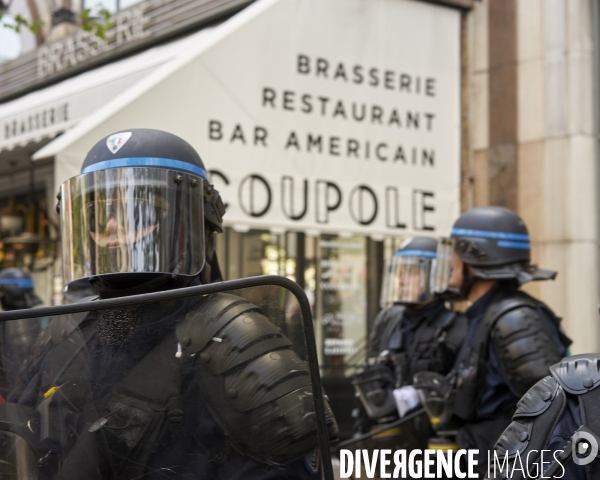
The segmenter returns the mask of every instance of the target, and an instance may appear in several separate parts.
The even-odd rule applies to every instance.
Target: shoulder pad
[[[393,305],[389,307],[386,309],[386,313],[388,313],[393,316],[401,314],[403,314],[406,309],[406,306],[401,304],[393,304]]]
[[[498,454],[498,458],[503,458],[507,452],[508,454],[508,458],[514,458],[518,453],[523,454],[527,448],[533,427],[533,421],[529,419],[514,420],[504,431],[496,443],[494,447]]]
[[[204,349],[220,330],[232,320],[237,317],[248,312],[260,310],[257,306],[240,297],[234,295],[219,293],[202,298],[192,307],[183,320],[176,325],[176,339],[190,352],[195,354]]]
[[[559,387],[558,383],[552,376],[547,376],[535,384],[521,399],[517,404],[517,409],[512,419],[538,416],[549,408],[556,394]]]
[[[498,317],[491,329],[491,338],[496,348],[505,380],[508,386],[517,397],[521,396],[538,381],[548,375],[548,368],[564,355],[563,347],[554,342],[549,331],[550,327],[547,323],[547,319],[537,310],[528,306],[518,306]]]
[[[193,366],[203,400],[216,422],[221,426],[237,449],[262,462],[279,464],[302,458],[317,446],[317,427],[312,401],[313,386],[308,365],[295,350],[293,344],[259,307],[240,297],[229,294],[220,293],[201,298],[176,327],[176,338]],[[337,426],[330,408],[326,403],[326,419],[333,438],[337,435]]]
[[[545,319],[540,315],[538,311],[528,306],[519,305],[512,309],[504,312],[496,317],[496,320],[492,328],[492,332],[502,340],[506,339],[510,336],[520,332],[523,332],[533,327],[538,332],[540,325],[538,322],[545,322]]]
[[[176,327],[176,336],[178,341],[189,353],[196,354],[201,352],[200,358],[205,364],[210,373],[219,375],[265,352],[279,348],[288,347],[292,345],[279,328],[268,319],[257,306],[238,296],[220,293],[206,297],[196,305]]]
[[[508,296],[497,298],[493,303],[487,314],[492,322],[509,312],[520,307],[529,307],[535,309],[542,303],[523,292],[519,290]]]
[[[386,308],[379,313],[376,318],[375,321],[378,325],[382,325],[386,324],[391,320],[402,317],[406,308],[404,305],[395,304]]]
[[[595,354],[582,354],[564,358],[562,361],[550,367],[551,374],[556,380],[568,393],[575,394],[582,394],[594,389],[600,384],[600,354]]]
[[[368,352],[368,356],[376,356],[383,351],[387,349],[392,341],[391,337],[402,318],[406,307],[402,305],[395,304],[380,311],[374,321],[369,340]]]

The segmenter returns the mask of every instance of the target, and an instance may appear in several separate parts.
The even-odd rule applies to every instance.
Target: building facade
[[[556,281],[530,284],[525,289],[548,303],[564,321],[564,327],[573,340],[572,353],[596,351],[600,348],[598,328],[598,125],[598,4],[591,0],[510,0],[499,2],[486,0],[476,3],[468,17],[468,38],[469,156],[465,169],[470,173],[462,176],[467,186],[462,205],[502,205],[517,211],[528,225],[532,242],[533,262],[559,272]]]

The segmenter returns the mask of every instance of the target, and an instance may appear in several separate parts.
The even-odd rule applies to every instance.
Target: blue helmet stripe
[[[503,241],[501,240],[497,242],[497,246],[500,247],[504,248],[523,249],[530,249],[530,244],[528,243],[521,242]]]
[[[187,162],[171,159],[155,157],[131,157],[129,158],[122,158],[103,161],[90,165],[84,168],[81,173],[85,174],[97,171],[113,168],[135,167],[142,166],[167,168],[180,170],[196,174],[207,180],[208,176],[205,170],[200,167]]]
[[[421,250],[401,250],[403,251],[398,251],[395,255],[395,257],[418,256],[430,258],[435,258],[437,257],[436,252]]]
[[[0,285],[15,285],[20,288],[32,288],[34,287],[33,280],[29,279],[19,279],[14,278],[10,279],[0,279]]]
[[[529,234],[522,234],[502,232],[487,231],[456,228],[452,228],[451,235],[462,236],[467,236],[487,238],[495,239],[508,240],[525,241],[529,241]]]

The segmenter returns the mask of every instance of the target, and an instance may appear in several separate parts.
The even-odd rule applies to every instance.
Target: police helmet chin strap
[[[470,275],[469,269],[467,264],[463,262],[463,276],[462,283],[459,290],[459,293],[462,298],[467,299],[469,293],[472,287],[478,279],[474,276]]]
[[[218,233],[222,233],[223,231],[222,227],[223,215],[225,214],[226,208],[218,191],[213,187],[215,186],[206,183],[204,190],[204,211],[205,219],[209,224],[212,230]]]
[[[34,306],[33,301],[29,293],[25,293],[24,296],[25,304],[27,309],[31,308]]]
[[[443,292],[436,292],[436,296],[438,299],[452,301],[458,301],[467,300],[467,296],[471,288],[478,279],[479,278],[469,275],[469,270],[467,264],[463,262],[463,271],[462,282],[459,288],[447,286]]]

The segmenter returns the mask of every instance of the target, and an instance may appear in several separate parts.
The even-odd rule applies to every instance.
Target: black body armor
[[[103,330],[102,316],[92,312],[57,317],[38,338],[21,387],[9,399],[35,411],[37,447],[48,459],[41,468],[44,478],[141,478],[150,471],[156,455],[188,447],[202,429],[203,418],[210,416],[205,433],[211,450],[207,461],[218,465],[227,463],[236,456],[249,457],[259,462],[277,467],[302,459],[316,447],[316,423],[311,405],[312,387],[307,363],[293,344],[259,307],[238,296],[220,293],[161,306],[123,307],[110,315],[113,336],[121,320],[125,332],[128,317],[161,320],[138,328],[150,338],[149,346],[130,367],[124,366],[122,372],[100,371],[105,379],[88,376],[89,357],[99,353],[90,346],[97,342],[111,342]],[[337,425],[327,404],[326,414],[330,438],[337,438]],[[133,352],[142,341],[135,335],[125,340]]]
[[[555,335],[543,312],[553,320],[561,343],[565,348],[571,343],[559,328],[560,319],[543,303],[519,290],[500,290],[476,332],[470,356],[464,366],[458,371],[455,414],[466,421],[478,420],[478,410],[479,400],[484,386],[490,340],[495,347],[500,364],[500,370],[503,378],[511,392],[519,398],[537,381],[547,375],[549,366],[558,361],[564,355],[564,348],[560,349],[554,339]]]
[[[407,342],[404,322],[406,313],[406,306],[396,305],[380,312],[375,322],[374,332],[370,340],[369,354],[362,372],[356,375],[353,382],[364,407],[371,420],[395,414],[396,408],[392,393],[394,388],[412,384],[414,374],[423,371],[430,371],[446,374],[452,369],[456,354],[466,334],[467,327],[465,318],[444,308],[440,301],[430,307],[436,310],[428,316],[424,316],[414,328],[411,341]]]
[[[436,301],[419,310],[398,304],[378,314],[370,342],[369,355],[362,371],[352,379],[360,405],[355,411],[355,429],[364,435],[376,426],[380,428],[394,423],[398,418],[398,411],[393,392],[395,388],[412,385],[414,375],[419,372],[432,371],[445,375],[451,370],[457,353],[467,332],[466,318],[444,308],[443,302]],[[430,422],[423,410],[415,411],[403,418],[404,423],[354,443],[351,448],[403,450],[426,449],[432,432]]]
[[[371,334],[369,340],[367,357],[376,357],[382,352],[397,345],[396,349],[400,349],[400,335],[399,326],[403,315],[407,306],[400,304],[394,304],[388,308],[382,309],[377,315],[374,321]]]
[[[576,403],[582,425],[592,431],[596,436],[600,436],[600,412],[598,408],[600,397],[600,354],[583,354],[565,358],[550,368],[551,375],[541,380],[523,396],[513,417],[513,421],[503,433],[495,445],[497,458],[509,458],[509,470],[495,472],[497,478],[506,478],[510,477],[520,480],[525,476],[517,469],[513,471],[512,466],[517,455],[523,458],[529,457],[530,470],[533,463],[540,463],[540,452],[545,449],[548,453],[548,445],[555,429],[566,414],[569,402]],[[600,460],[596,459],[586,466],[575,467],[582,469],[578,477],[590,480],[600,479]],[[566,434],[571,438],[559,447],[568,454],[563,454],[560,462],[564,465],[558,467],[558,476],[565,475],[565,466],[572,460],[568,457],[570,444],[578,426]],[[544,458],[544,470],[532,471],[528,472],[533,478],[541,477],[545,469],[549,469],[553,466],[548,461],[560,456],[559,452],[552,452]],[[570,478],[568,474],[564,478]]]
[[[300,458],[314,447],[315,422],[306,422],[305,415],[310,409],[304,404],[311,401],[312,387],[307,363],[294,351],[292,343],[263,313],[259,308],[241,297],[223,293],[210,296],[194,309],[176,328],[177,341],[183,346],[183,359],[198,355],[201,366],[195,370],[201,394],[213,417],[226,433],[237,448],[260,461],[274,465],[281,464]],[[337,437],[337,429],[331,410],[327,408],[326,414],[332,440]]]

